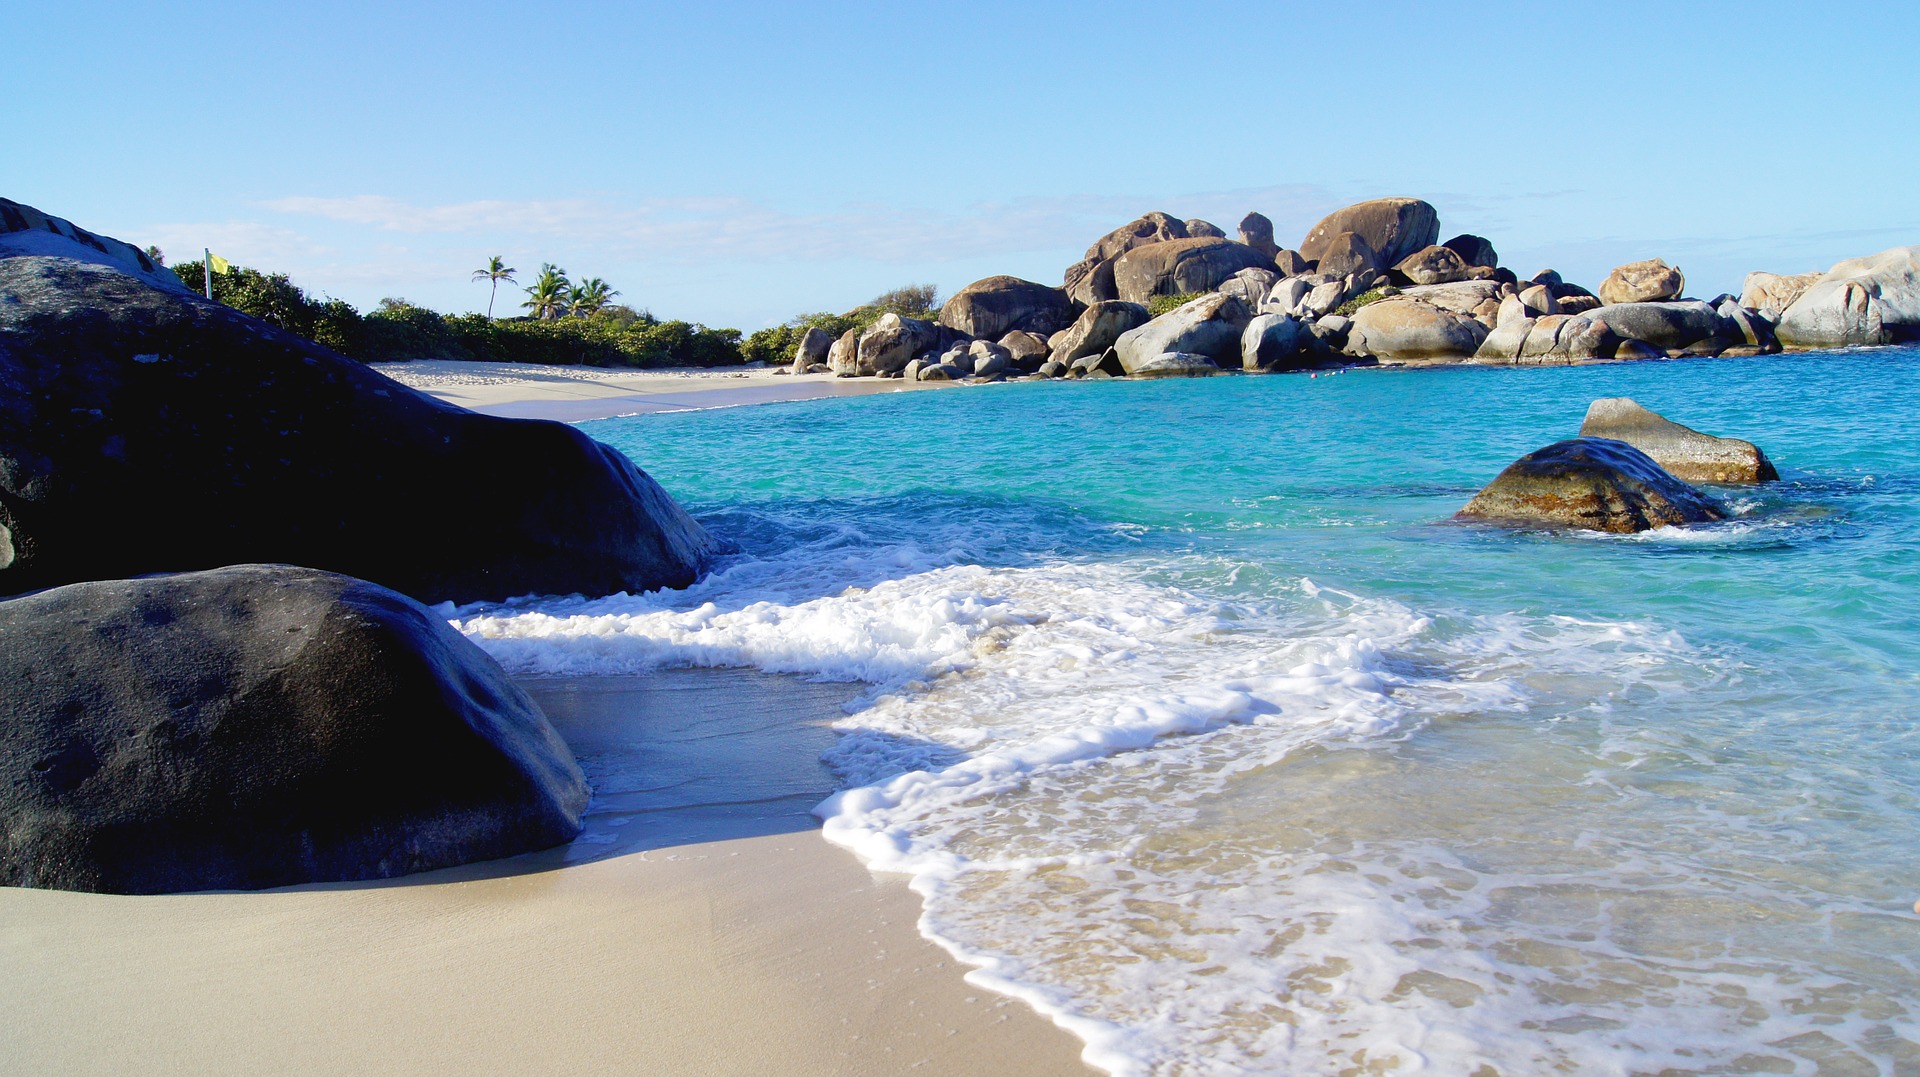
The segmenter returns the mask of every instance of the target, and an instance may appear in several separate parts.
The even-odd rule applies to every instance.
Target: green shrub
[[[1367,306],[1385,297],[1381,288],[1375,288],[1346,301],[1335,309],[1332,313],[1343,316],[1350,316],[1362,307]]]
[[[1158,317],[1200,297],[1207,293],[1180,293],[1171,295],[1158,295],[1150,297],[1147,304],[1148,310],[1151,316]]]

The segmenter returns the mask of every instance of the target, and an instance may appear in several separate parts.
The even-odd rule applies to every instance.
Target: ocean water
[[[977,967],[970,979],[1026,1000],[1086,1040],[1088,1061],[1119,1074],[1920,1074],[1920,1062],[1920,348],[1550,369],[1453,369],[1081,384],[1030,383],[635,417],[581,424],[643,465],[740,551],[685,592],[539,599],[453,610],[455,623],[516,672],[622,672],[661,666],[739,666],[861,684],[826,758],[844,788],[818,808],[827,835],[881,870],[908,873],[925,906],[921,931]],[[1503,531],[1448,523],[1449,516],[1511,459],[1576,432],[1590,400],[1622,394],[1691,427],[1759,442],[1785,476],[1766,488],[1717,490],[1737,511],[1729,523],[1632,537]]]

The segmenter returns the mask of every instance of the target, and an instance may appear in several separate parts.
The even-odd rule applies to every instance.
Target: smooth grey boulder
[[[1521,318],[1503,321],[1485,337],[1474,357],[1477,362],[1501,362],[1531,364],[1564,364],[1613,358],[1621,340],[1606,324],[1584,316],[1555,314],[1534,318]]]
[[[1124,332],[1146,324],[1152,318],[1146,306],[1119,300],[1104,300],[1091,304],[1064,333],[1064,337],[1056,337],[1048,359],[1070,365],[1086,355],[1098,355],[1110,348]]]
[[[1313,286],[1290,312],[1302,317],[1318,318],[1328,314],[1339,307],[1349,298],[1353,296],[1352,286],[1344,279],[1333,279]]]
[[[1453,283],[1468,279],[1469,266],[1458,253],[1445,246],[1434,245],[1419,250],[1394,265],[1392,270],[1414,285],[1436,285]]]
[[[1143,304],[1153,296],[1211,292],[1242,269],[1270,267],[1271,260],[1246,245],[1219,238],[1191,238],[1173,240],[1133,248],[1120,256],[1113,265],[1114,282],[1120,299]]]
[[[1825,275],[1820,272],[1792,275],[1783,275],[1754,270],[1745,276],[1739,301],[1742,307],[1758,312],[1777,324],[1782,313],[1809,287]]]
[[[941,339],[934,323],[889,312],[859,335],[857,345],[857,370],[864,375],[890,375],[898,372],[921,352],[937,345]]]
[[[1780,350],[1772,321],[1757,312],[1750,312],[1735,299],[1729,296],[1713,306],[1724,323],[1731,323],[1737,332],[1739,339],[1735,346],[1743,345],[1753,348],[1760,353],[1772,353]]]
[[[1255,316],[1242,332],[1241,341],[1242,369],[1252,372],[1276,372],[1297,369],[1313,364],[1317,357],[1312,346],[1312,335],[1305,323],[1289,315],[1268,313]]]
[[[827,362],[834,338],[816,327],[809,327],[803,334],[796,347],[796,351],[792,366],[792,373],[797,374],[805,374],[815,365]]]
[[[1607,325],[1618,337],[1644,342],[1667,352],[1677,352],[1700,343],[1737,335],[1737,329],[1721,317],[1712,307],[1698,300],[1607,305],[1588,312],[1581,316]]]
[[[1012,331],[1002,336],[999,341],[1000,346],[1005,348],[1013,365],[1023,370],[1031,371],[1046,360],[1050,352],[1049,337],[1027,331]]]
[[[1294,276],[1277,281],[1270,290],[1260,309],[1262,312],[1288,314],[1295,313],[1300,309],[1300,305],[1314,287],[1306,277]]]
[[[1213,224],[1202,219],[1187,219],[1183,222],[1189,238],[1228,238],[1224,230]]]
[[[931,363],[920,367],[916,373],[916,380],[924,382],[939,382],[954,381],[965,376],[958,368],[944,363]]]
[[[1782,312],[1776,331],[1781,344],[1801,348],[1814,348],[1889,344],[1920,338],[1920,245],[1890,249],[1871,256],[1840,262],[1809,286]]]
[[[1381,266],[1391,266],[1417,251],[1436,243],[1438,239],[1438,216],[1433,206],[1422,200],[1407,198],[1385,198],[1355,204],[1334,212],[1316,224],[1306,235],[1299,247],[1300,254],[1310,261],[1320,261],[1336,236],[1349,232],[1359,235],[1376,255]],[[1323,262],[1320,272],[1329,272]]]
[[[1369,356],[1387,363],[1442,360],[1465,360],[1475,355],[1488,331],[1478,320],[1416,299],[1392,296],[1361,307],[1352,315],[1345,350],[1350,355]]]
[[[1156,210],[1146,214],[1106,234],[1090,247],[1081,261],[1068,268],[1065,274],[1064,289],[1072,300],[1083,305],[1091,305],[1095,302],[1122,298],[1116,288],[1113,269],[1114,260],[1127,251],[1140,246],[1188,238],[1184,222]]]
[[[1658,527],[1707,523],[1727,518],[1729,512],[1715,500],[1662,469],[1653,459],[1625,442],[1595,436],[1560,441],[1525,456],[1509,466],[1462,509],[1455,518],[1522,527],[1574,528],[1614,533],[1634,533]]]
[[[1497,252],[1490,241],[1482,237],[1470,234],[1462,234],[1445,241],[1442,245],[1458,254],[1466,265],[1493,269],[1498,267],[1499,263]]]
[[[1558,301],[1554,297],[1550,286],[1545,283],[1535,283],[1518,291],[1517,296],[1528,316],[1539,317],[1560,313]]]
[[[1242,269],[1220,285],[1217,291],[1239,298],[1251,309],[1257,309],[1264,304],[1273,287],[1279,280],[1278,275],[1271,270],[1260,268]]]
[[[1317,272],[1324,276],[1343,277],[1363,272],[1377,273],[1388,265],[1362,235],[1352,232],[1343,232],[1329,239],[1318,255]]]
[[[1406,298],[1417,299],[1456,313],[1472,316],[1490,326],[1495,323],[1502,307],[1503,293],[1501,284],[1488,280],[1465,280],[1446,284],[1414,285],[1401,289],[1400,294]]]
[[[1281,249],[1273,257],[1274,268],[1283,277],[1290,277],[1304,275],[1313,271],[1313,266],[1295,250]]]
[[[1167,352],[1157,355],[1135,365],[1129,372],[1129,376],[1137,378],[1203,377],[1209,377],[1220,373],[1220,368],[1211,357],[1188,353]]]
[[[999,275],[973,282],[948,299],[937,316],[938,324],[970,337],[996,339],[1011,331],[1033,332],[1045,336],[1069,324],[1073,316],[1073,307],[1064,290],[1005,275]]]
[[[1121,367],[1128,374],[1136,373],[1138,368],[1165,353],[1199,354],[1221,365],[1238,365],[1240,361],[1240,336],[1253,314],[1236,298],[1214,293],[1204,295],[1119,336],[1114,346]]]
[[[1598,295],[1601,305],[1612,305],[1645,302],[1660,302],[1677,299],[1684,293],[1685,279],[1680,270],[1656,258],[1631,263],[1616,267],[1600,285]]]
[[[589,791],[573,757],[536,706],[487,655],[420,604],[389,589],[341,575],[282,565],[242,565],[186,574],[72,584],[0,603],[0,683],[7,686],[5,723],[0,723],[0,885],[134,894],[213,889],[252,889],[319,881],[382,878],[531,851],[568,841],[578,833]]]
[[[0,256],[0,595],[76,582],[259,561],[305,564],[371,580],[426,601],[500,599],[530,593],[638,592],[690,584],[719,546],[661,487],[618,452],[563,423],[482,416],[416,392],[355,361],[182,289],[162,287],[102,264],[62,255]]]
[[[1778,480],[1778,469],[1755,444],[1744,440],[1712,436],[1673,422],[1641,406],[1628,397],[1598,399],[1591,404],[1579,433],[1583,437],[1599,437],[1624,442],[1643,452],[1676,478],[1695,483],[1753,484]]]
[[[1272,258],[1280,252],[1275,240],[1272,223],[1269,218],[1257,212],[1249,212],[1242,220],[1238,227],[1239,241]]]

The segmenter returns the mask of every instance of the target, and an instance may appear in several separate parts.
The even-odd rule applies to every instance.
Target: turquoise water
[[[850,790],[820,808],[829,834],[881,869],[909,872],[927,905],[922,931],[977,966],[977,982],[1024,998],[1088,1040],[1090,1062],[1122,1073],[1920,1073],[1920,465],[1920,348],[1546,369],[1446,369],[1150,382],[1032,383],[635,417],[582,425],[630,455],[741,551],[688,592],[529,602],[465,611],[459,624],[512,668],[617,671],[655,664],[740,665],[869,683],[828,760]],[[1737,511],[1728,524],[1632,537],[1495,531],[1446,522],[1476,489],[1519,455],[1576,433],[1589,401],[1626,395],[1680,423],[1760,443],[1784,475],[1768,488],[1717,490]]]

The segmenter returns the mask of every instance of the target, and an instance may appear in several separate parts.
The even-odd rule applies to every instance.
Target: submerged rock
[[[1774,465],[1758,447],[1749,441],[1709,435],[1670,421],[1627,398],[1602,398],[1592,403],[1579,433],[1583,437],[1597,437],[1626,442],[1650,457],[1670,474],[1689,482],[1745,484],[1773,481],[1780,477]]]
[[[619,453],[563,423],[482,416],[416,392],[353,360],[178,287],[121,271],[74,241],[44,232],[35,243],[64,242],[69,254],[16,254],[9,235],[0,235],[0,595],[76,582],[262,561],[312,565],[377,582],[426,601],[500,599],[532,592],[601,594],[684,586],[695,578],[716,544],[654,481]]]
[[[0,724],[0,884],[117,893],[270,887],[317,881],[381,878],[525,852],[566,842],[577,834],[589,791],[572,755],[537,708],[492,659],[420,604],[383,587],[331,573],[279,565],[243,565],[180,575],[75,584],[0,603],[0,683],[7,686],[6,722]]]
[[[1634,533],[1659,527],[1704,523],[1727,518],[1728,512],[1718,502],[1662,469],[1652,458],[1625,442],[1595,437],[1581,437],[1555,443],[1518,459],[1482,490],[1457,514],[1457,519],[1478,520],[1514,526],[1575,528],[1617,533]]]

